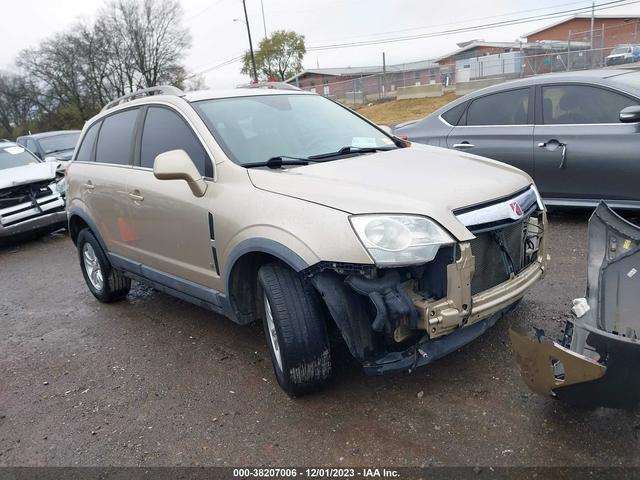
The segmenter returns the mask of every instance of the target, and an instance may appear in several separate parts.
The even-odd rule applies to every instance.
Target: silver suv
[[[242,325],[262,319],[278,383],[292,396],[323,386],[332,372],[329,331],[338,331],[353,355],[369,374],[412,369],[435,360],[478,337],[521,299],[545,271],[546,218],[543,205],[530,177],[516,168],[469,154],[410,144],[389,134],[352,111],[321,96],[300,91],[269,89],[243,89],[184,93],[172,87],[157,87],[113,101],[86,124],[68,172],[68,210],[70,234],[78,249],[81,268],[90,291],[103,303],[125,298],[134,279],[223,315]]]

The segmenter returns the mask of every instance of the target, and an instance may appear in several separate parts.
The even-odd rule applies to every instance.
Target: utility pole
[[[262,19],[263,23],[264,35],[265,38],[267,38],[267,33],[265,17],[264,9],[264,5],[263,0],[261,0]]]
[[[258,83],[257,71],[256,68],[255,57],[253,49],[250,29],[245,0],[243,0],[243,5],[245,17],[245,21],[247,28],[248,37],[250,49],[251,61],[252,61],[253,77],[255,83]]]

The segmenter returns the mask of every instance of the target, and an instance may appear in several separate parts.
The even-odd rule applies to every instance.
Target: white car
[[[65,226],[67,222],[65,206],[65,186],[64,175],[57,162],[43,162],[21,146],[9,141],[0,141],[0,240],[24,233],[51,230]]]

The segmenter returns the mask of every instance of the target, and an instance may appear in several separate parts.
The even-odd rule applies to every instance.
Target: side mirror
[[[393,131],[392,131],[391,127],[390,127],[386,125],[378,125],[378,127],[386,133],[390,135],[393,135]]]
[[[620,113],[619,120],[624,123],[633,123],[640,122],[640,105],[633,105],[635,106],[630,106],[623,109]]]
[[[202,178],[195,165],[187,153],[184,150],[178,149],[165,152],[157,156],[154,161],[153,173],[155,177],[161,180],[185,180],[194,195],[201,198],[206,192],[207,184]]]

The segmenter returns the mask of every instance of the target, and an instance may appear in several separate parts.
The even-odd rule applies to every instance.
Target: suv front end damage
[[[441,248],[433,260],[423,265],[389,268],[379,268],[372,266],[323,263],[310,268],[305,273],[319,292],[354,357],[362,362],[365,372],[373,375],[396,371],[409,371],[432,362],[458,349],[478,337],[496,323],[498,319],[513,308],[535,282],[541,278],[547,266],[546,243],[546,214],[534,188],[529,188],[511,197],[454,213],[476,237],[472,240]]]
[[[510,330],[513,348],[525,382],[534,392],[555,397],[575,406],[592,407],[630,408],[640,404],[640,337],[640,228],[617,215],[603,201],[590,218],[588,232],[588,264],[586,298],[575,300],[573,311],[576,318],[567,321],[562,340],[554,341],[547,338],[542,330],[537,330],[534,339],[522,332]]]

